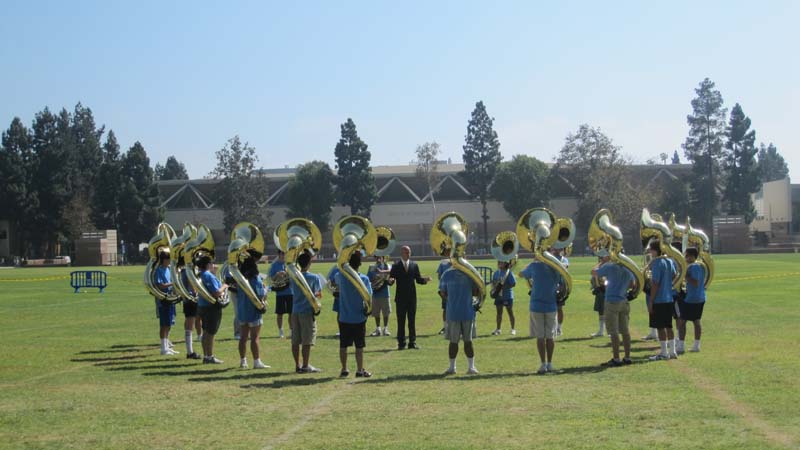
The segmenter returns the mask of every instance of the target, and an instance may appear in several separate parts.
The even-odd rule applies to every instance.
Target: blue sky
[[[186,165],[192,178],[206,175],[215,166],[214,152],[236,133],[256,147],[263,167],[293,166],[316,158],[331,162],[341,123],[351,116],[373,154],[373,164],[407,164],[417,144],[439,141],[446,157],[459,161],[467,122],[476,101],[483,100],[495,121],[505,159],[522,152],[551,162],[568,134],[584,122],[601,128],[638,161],[679,149],[687,133],[686,119],[695,88],[705,76],[715,81],[729,109],[738,101],[752,120],[759,141],[774,142],[787,160],[795,180],[800,172],[800,137],[793,131],[800,120],[800,64],[797,57],[799,2],[552,2],[540,5],[533,2],[230,2],[49,2],[3,2],[0,23],[0,125],[4,130],[15,115],[28,123],[41,108],[71,108],[79,101],[93,109],[97,121],[114,130],[124,148],[139,139],[155,162],[174,154]]]

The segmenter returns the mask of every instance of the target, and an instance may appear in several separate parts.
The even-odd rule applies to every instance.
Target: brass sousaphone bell
[[[629,301],[635,299],[639,294],[644,286],[644,276],[641,270],[636,263],[627,256],[622,253],[623,237],[621,230],[613,224],[613,219],[609,210],[605,209],[601,209],[596,213],[591,222],[588,232],[588,244],[596,254],[601,250],[607,251],[611,262],[619,264],[629,271],[634,276],[635,286],[627,292],[627,298]]]
[[[196,236],[185,245],[184,256],[186,274],[190,284],[199,297],[203,298],[210,303],[215,304],[224,308],[230,303],[229,292],[226,290],[220,298],[216,298],[210,293],[202,282],[198,277],[199,271],[197,264],[198,260],[202,257],[209,256],[213,262],[215,255],[215,242],[211,231],[204,223],[198,226]]]
[[[378,235],[376,229],[367,218],[355,215],[343,217],[334,227],[333,234],[334,245],[338,251],[337,264],[341,274],[351,283],[362,298],[364,314],[368,316],[371,312],[372,306],[371,295],[357,271],[350,266],[349,261],[352,254],[363,249],[367,256],[374,253],[378,243]]]
[[[242,273],[240,269],[241,265],[249,259],[253,259],[256,264],[264,252],[265,244],[263,236],[261,232],[257,226],[249,222],[243,222],[236,225],[231,233],[231,241],[228,247],[228,257],[223,272],[224,274],[226,266],[228,272],[235,281],[237,286],[237,290],[241,290],[259,311],[266,312],[268,304],[266,295],[262,298],[258,296],[247,279]]]
[[[318,252],[322,244],[322,237],[319,229],[312,221],[302,218],[292,218],[280,224],[275,231],[274,238],[276,247],[285,253],[286,271],[291,279],[301,291],[312,307],[315,314],[319,314],[321,305],[296,263],[298,257],[306,252],[313,256]]]
[[[491,295],[493,298],[499,296],[502,291],[504,283],[511,272],[517,261],[517,254],[519,250],[519,241],[516,234],[512,231],[504,231],[497,234],[491,244],[490,249],[491,253],[496,260],[507,263],[507,267],[499,281],[493,284]]]
[[[449,256],[453,268],[460,271],[468,276],[478,290],[478,296],[473,298],[473,306],[477,311],[482,307],[486,294],[484,280],[475,268],[466,259],[466,251],[468,227],[466,220],[459,214],[455,212],[448,212],[443,214],[433,223],[430,236],[430,243],[435,253]]]
[[[556,271],[563,280],[563,291],[558,291],[557,295],[562,301],[566,301],[572,290],[572,277],[559,259],[549,252],[549,248],[565,249],[570,246],[575,236],[575,227],[573,222],[570,218],[558,217],[550,210],[546,208],[534,208],[525,212],[518,221],[516,233],[522,247],[532,251],[534,259],[547,265]]]
[[[644,249],[646,255],[648,251],[649,243],[653,240],[658,240],[662,255],[670,258],[676,263],[676,273],[672,281],[672,288],[676,290],[680,290],[682,286],[686,272],[687,265],[684,256],[672,244],[672,232],[667,224],[663,222],[660,215],[650,213],[648,209],[644,208],[642,212],[640,223],[640,236]],[[649,268],[651,262],[645,265],[643,271],[648,281],[651,275]]]
[[[148,248],[149,260],[145,267],[143,282],[149,293],[158,300],[173,303],[181,302],[181,297],[173,291],[172,293],[165,293],[159,289],[155,280],[155,274],[160,264],[159,256],[163,252],[170,253],[170,241],[175,237],[175,233],[172,227],[166,222],[163,222],[158,225],[156,235],[148,242]]]
[[[170,269],[172,276],[174,287],[180,296],[191,301],[196,302],[197,298],[190,286],[184,285],[182,273],[186,270],[188,270],[185,264],[185,250],[186,244],[196,236],[197,231],[195,226],[187,222],[182,229],[182,234],[176,236],[171,240],[170,245],[172,258],[170,265]]]
[[[373,255],[376,256],[390,256],[396,246],[396,236],[391,228],[384,226],[376,226],[377,240],[377,245]],[[378,274],[372,282],[371,284],[373,292],[382,289],[389,277],[389,273],[385,274]]]

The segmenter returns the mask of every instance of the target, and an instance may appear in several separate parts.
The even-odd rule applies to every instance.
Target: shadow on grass
[[[184,362],[185,363],[172,364],[150,365],[145,366],[135,365],[136,366],[130,365],[126,366],[105,368],[105,370],[110,371],[134,371],[143,370],[166,369],[174,369],[191,366],[197,365],[196,363]]]
[[[205,370],[203,369],[198,369],[187,371],[170,371],[150,372],[146,372],[141,375],[148,376],[180,376],[203,375],[210,375],[214,374],[223,373],[234,369],[231,367],[226,368]]]
[[[652,352],[659,350],[659,346],[651,346],[647,347],[631,347],[631,353]],[[604,345],[590,345],[589,347],[593,348],[604,349],[611,349],[611,344],[610,342]],[[622,346],[620,346],[620,351],[622,351]]]
[[[154,355],[126,355],[128,356],[113,357],[91,358],[74,358],[69,361],[73,362],[97,362],[120,361],[124,361],[135,360],[149,357]]]
[[[111,346],[108,348],[115,349],[138,349],[155,348],[159,348],[161,344],[116,344]]]
[[[119,349],[97,350],[92,350],[82,351],[75,354],[79,355],[105,354],[110,353],[117,353],[138,352],[146,350],[142,348],[130,348],[128,349]]]
[[[535,338],[531,336],[515,336],[513,337],[509,337],[501,339],[501,340],[506,341],[522,341],[535,340]]]
[[[386,348],[384,349],[366,349],[365,348],[364,353],[387,353],[397,351],[397,349],[395,348]]]
[[[155,363],[176,362],[183,361],[183,359],[169,358],[158,358],[160,359],[138,360],[140,359],[134,360],[100,362],[93,364],[94,366],[99,367],[119,366],[135,364],[148,364]]]
[[[232,376],[226,377],[212,376],[214,377],[206,377],[188,378],[187,381],[194,382],[216,382],[221,381],[244,380],[265,379],[294,374],[294,372],[285,372],[251,371],[244,372],[243,371]]]
[[[302,378],[304,375],[298,373],[298,378],[294,378],[282,380],[277,380],[271,383],[258,383],[246,384],[241,386],[242,389],[267,388],[278,389],[286,387],[301,386],[307,386],[329,382],[337,379],[337,377],[329,376],[328,377]]]
[[[590,336],[585,336],[585,337],[563,338],[558,338],[557,337],[556,342],[568,343],[566,342],[578,342],[597,339]]]

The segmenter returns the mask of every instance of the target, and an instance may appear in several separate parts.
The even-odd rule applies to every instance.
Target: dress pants
[[[409,343],[414,344],[416,340],[415,319],[417,306],[417,302],[416,298],[411,300],[396,300],[396,315],[398,324],[397,329],[397,336],[398,344],[403,348],[406,344],[406,331],[405,327],[407,318],[408,322],[408,335]]]

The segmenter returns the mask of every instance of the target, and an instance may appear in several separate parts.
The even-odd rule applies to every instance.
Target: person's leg
[[[627,332],[622,334],[622,337],[625,359],[628,360],[630,359],[631,345],[631,337],[629,332]]]
[[[283,329],[283,314],[276,314],[276,324],[279,331],[279,334]]]
[[[546,343],[547,363],[551,365],[553,357],[554,351],[554,339],[548,339],[547,338]]]
[[[661,347],[660,355],[669,357],[667,342],[667,332],[666,328],[657,328],[657,333],[658,339],[660,343],[660,349]]]
[[[347,347],[340,346],[339,353],[341,365],[341,371],[343,372],[347,371]]]
[[[209,355],[212,356],[214,355],[214,335],[213,335],[209,333],[208,340],[207,338],[208,343],[208,347]],[[205,338],[205,333],[204,336]]]
[[[251,352],[253,356],[254,361],[260,360],[260,334],[261,326],[254,327],[250,327],[249,332],[250,336]]]
[[[496,305],[496,331],[498,331],[501,329],[502,319],[503,306],[501,305]]]
[[[455,373],[456,369],[456,359],[458,352],[458,344],[451,341],[448,346],[449,366],[447,373]]]
[[[515,318],[513,310],[513,305],[507,305],[506,308],[507,313],[508,313],[510,324],[512,331],[516,329],[515,324]]]
[[[561,336],[562,332],[562,326],[564,318],[563,305],[559,304],[557,307],[557,335]]]
[[[415,321],[417,305],[417,300],[413,298],[409,306],[408,315],[409,337],[409,345],[416,343],[416,334]]]
[[[474,350],[473,343],[470,341],[466,341],[468,342],[464,342],[464,349],[465,355],[469,358],[474,358]]]
[[[311,345],[304,345],[303,344],[302,349],[303,367],[309,367],[309,363],[310,355]]]
[[[398,345],[400,348],[404,348],[406,344],[405,336],[406,330],[405,328],[407,311],[407,306],[405,302],[398,300],[397,302],[396,300],[397,336]]]
[[[541,363],[544,364],[547,362],[546,357],[546,348],[545,339],[543,338],[538,338],[537,336],[537,349],[540,359]]]
[[[249,326],[245,324],[241,324],[239,329],[240,333],[240,338],[238,344],[239,354],[242,361],[246,361],[246,351],[247,345],[249,338]]]
[[[677,319],[676,322],[676,326],[678,330],[678,336],[679,340],[685,340],[686,332],[686,321],[681,319]]]
[[[693,321],[694,331],[694,344],[692,350],[696,352],[700,352],[700,346],[702,331],[701,320],[699,319]]]
[[[360,373],[364,371],[363,356],[364,351],[363,348],[358,348],[358,346],[355,350],[355,357],[357,365],[357,369]]]
[[[616,362],[620,360],[619,355],[619,345],[620,343],[619,334],[615,333],[611,334],[610,333],[610,337],[612,348],[612,354],[613,358]]]
[[[193,345],[193,331],[195,320],[195,316],[185,316],[184,325],[185,343],[187,355],[191,355],[194,354]]]
[[[296,368],[300,368],[301,367],[299,358],[300,350],[300,345],[298,344],[292,343],[291,349]]]

